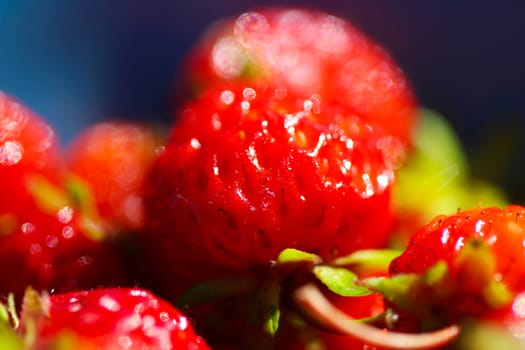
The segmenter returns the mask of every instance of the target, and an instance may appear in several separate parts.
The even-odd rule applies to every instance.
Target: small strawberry
[[[229,83],[228,88],[211,89],[198,100],[187,105],[173,131],[167,146],[154,165],[146,195],[149,225],[144,241],[154,267],[150,269],[164,289],[181,288],[164,276],[186,276],[190,281],[211,278],[257,266],[268,267],[283,249],[291,247],[320,254],[325,260],[362,248],[381,247],[388,241],[392,222],[389,190],[397,160],[391,151],[400,145],[396,139],[377,130],[356,116],[344,104],[326,104],[315,96],[305,100],[291,93],[266,85],[261,86]]]
[[[121,349],[190,350],[209,349],[204,340],[195,333],[189,319],[171,305],[144,289],[111,288],[73,292],[48,296],[40,296],[31,289],[27,292],[24,300],[20,322],[20,331],[32,349],[68,349],[75,348],[98,349]]]
[[[32,174],[44,175],[51,181],[55,183],[60,182],[60,175],[63,168],[60,158],[60,152],[57,138],[53,129],[41,118],[10,96],[0,91],[0,189],[3,199],[0,203],[0,233],[13,224],[15,212],[19,213],[24,212],[26,206],[30,206],[33,201],[25,186],[14,185],[22,183]]]
[[[313,95],[321,95],[324,104],[330,105],[336,102],[344,105],[355,115],[395,136],[410,142],[412,131],[415,121],[415,100],[406,78],[386,51],[347,20],[316,10],[277,7],[245,12],[236,18],[227,18],[211,26],[202,39],[189,54],[182,68],[182,83],[177,92],[191,96],[200,95],[205,87],[233,81],[256,82],[266,82],[288,90],[306,99]]]
[[[92,189],[99,214],[117,228],[136,230],[141,229],[144,223],[143,200],[143,189],[144,179],[155,156],[155,149],[158,143],[157,139],[152,130],[145,126],[137,124],[114,121],[108,121],[91,126],[76,137],[68,148],[68,165],[71,171],[87,182]]]
[[[0,185],[3,198],[0,204],[0,262],[4,267],[0,272],[0,278],[3,282],[0,288],[0,296],[4,297],[12,291],[18,298],[29,284],[36,288],[59,292],[82,288],[91,288],[101,284],[116,285],[123,283],[127,279],[115,248],[108,242],[104,223],[100,221],[96,214],[82,211],[76,198],[72,197],[67,183],[68,176],[60,157],[59,150],[53,129],[43,120],[5,94],[0,94]]]
[[[522,277],[522,272],[525,265],[525,254],[523,243],[525,236],[525,208],[515,205],[503,209],[493,208],[479,208],[462,211],[448,216],[440,215],[419,230],[412,236],[404,253],[393,261],[390,266],[391,278],[384,281],[377,281],[376,288],[384,293],[402,315],[408,315],[409,319],[414,317],[429,326],[432,321],[438,324],[455,322],[466,317],[491,318],[508,310],[512,303],[515,294],[525,290],[525,283]]]

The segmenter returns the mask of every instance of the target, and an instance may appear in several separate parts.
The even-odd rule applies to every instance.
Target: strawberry
[[[0,186],[4,200],[0,205],[0,262],[4,267],[0,272],[0,278],[3,282],[0,288],[0,296],[4,297],[11,292],[20,297],[27,285],[32,285],[36,288],[59,292],[80,288],[91,288],[101,284],[116,285],[126,281],[124,270],[117,256],[116,248],[109,244],[104,226],[95,213],[82,211],[76,198],[71,196],[68,176],[63,163],[60,158],[60,150],[53,130],[45,121],[5,94],[0,94],[0,159]]]
[[[400,146],[396,139],[374,128],[356,116],[344,105],[336,103],[327,105],[315,97],[304,99],[276,87],[228,83],[228,88],[211,89],[198,100],[190,103],[184,108],[165,149],[154,164],[145,195],[149,225],[143,240],[149,255],[151,273],[163,289],[176,289],[182,287],[164,276],[183,276],[194,281],[226,275],[258,266],[268,267],[283,249],[291,247],[320,254],[326,260],[362,248],[383,246],[388,240],[392,223],[389,192],[394,167],[399,161],[391,149]]]
[[[68,165],[71,171],[87,182],[92,189],[99,214],[114,226],[126,229],[137,230],[141,229],[144,223],[143,200],[143,184],[145,176],[155,156],[155,149],[158,143],[157,139],[152,130],[144,125],[114,121],[107,121],[92,126],[83,131],[73,141],[68,150]]]
[[[24,300],[19,330],[29,338],[31,349],[57,349],[61,344],[64,348],[109,349],[157,349],[161,350],[176,349],[186,349],[190,350],[209,349],[204,340],[195,333],[189,319],[173,306],[144,289],[116,288],[103,288],[87,291],[80,291],[40,297],[33,290],[28,292]]]
[[[185,99],[200,95],[205,87],[232,81],[259,82],[263,81],[287,90],[304,98],[314,95],[322,96],[324,104],[330,105],[335,102],[343,104],[355,115],[395,136],[409,142],[415,122],[415,100],[406,78],[393,60],[383,48],[347,20],[316,10],[277,7],[245,12],[236,18],[227,18],[212,25],[200,41],[190,53],[182,67],[182,77],[177,92]]]
[[[511,305],[515,294],[525,290],[525,285],[522,275],[525,264],[523,241],[525,237],[525,208],[515,205],[504,208],[478,208],[462,211],[448,216],[442,215],[437,217],[413,234],[406,249],[402,255],[392,261],[390,268],[391,280],[379,281],[376,287],[385,293],[387,297],[401,313],[409,318],[415,317],[421,321],[443,323],[454,322],[467,317],[492,318],[507,311]],[[393,287],[403,284],[404,296],[389,293]]]
[[[64,169],[60,159],[60,152],[57,138],[53,129],[40,117],[10,96],[0,91],[0,191],[4,199],[0,203],[0,233],[7,227],[12,226],[14,211],[23,212],[26,206],[33,202],[25,186],[14,185],[24,182],[32,174],[44,175],[51,181],[56,183],[60,180],[58,174]]]

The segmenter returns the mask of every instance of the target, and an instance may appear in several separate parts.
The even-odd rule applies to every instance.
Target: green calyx
[[[374,291],[379,293],[392,305],[397,309],[407,312],[414,315],[418,315],[422,318],[432,318],[432,307],[435,300],[450,296],[452,292],[450,286],[448,266],[444,261],[439,261],[425,272],[421,274],[412,273],[400,274],[391,277],[365,278],[362,283]]]
[[[252,304],[250,308],[249,317],[252,323],[261,326],[266,333],[272,336],[277,332],[279,326],[281,313],[280,306],[281,291],[282,287],[280,281],[276,280],[271,280],[260,285],[255,294]]]
[[[39,175],[27,176],[26,183],[28,191],[32,195],[40,209],[49,214],[54,214],[64,207],[71,206],[71,201],[66,192],[52,183],[44,177]]]
[[[482,239],[474,238],[467,241],[458,256],[454,262],[458,277],[456,278],[462,283],[461,288],[465,289],[471,292],[479,293],[488,307],[492,309],[499,309],[509,305],[512,301],[514,296],[511,290],[501,281],[495,278],[496,274],[496,258],[487,243]]]
[[[285,314],[298,311],[295,306],[289,305],[290,297],[289,293],[307,281],[315,280],[334,294],[346,297],[360,297],[372,294],[374,291],[362,283],[359,273],[373,273],[386,274],[391,260],[399,255],[399,251],[387,250],[365,250],[357,252],[330,262],[326,262],[317,254],[296,249],[289,248],[281,251],[276,260],[272,261],[268,270],[263,270],[259,278],[234,277],[202,282],[186,290],[176,302],[176,306],[180,308],[190,308],[201,304],[225,301],[229,303],[236,300],[242,302],[249,300],[248,314],[250,322],[255,325],[267,335],[272,336],[277,332]],[[353,272],[354,267],[358,272]]]
[[[387,272],[390,264],[392,260],[401,255],[402,251],[397,249],[366,249],[357,251],[346,256],[340,257],[332,261],[330,265],[348,267],[353,271],[361,273],[368,273]]]

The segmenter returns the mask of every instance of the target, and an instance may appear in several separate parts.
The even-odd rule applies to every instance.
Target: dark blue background
[[[0,89],[17,97],[51,122],[58,131],[63,142],[67,143],[80,129],[97,120],[115,116],[133,119],[164,119],[168,113],[170,92],[176,68],[182,56],[212,20],[223,16],[237,14],[248,8],[270,4],[288,4],[313,6],[352,20],[373,37],[387,47],[410,78],[423,104],[444,114],[460,134],[475,164],[483,164],[487,144],[500,142],[486,139],[486,132],[505,124],[522,140],[525,92],[525,1],[456,1],[452,0],[432,1],[411,0],[405,1],[371,0],[278,1],[206,0],[94,0],[90,1],[54,0],[43,1],[15,0],[0,0]],[[520,151],[509,164],[521,164]],[[524,143],[514,140],[510,148],[519,149]],[[490,177],[490,166],[479,169]]]

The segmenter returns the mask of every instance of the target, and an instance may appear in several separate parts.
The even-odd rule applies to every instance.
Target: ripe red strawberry
[[[31,205],[32,201],[24,186],[15,185],[23,182],[32,174],[45,175],[50,181],[55,182],[59,181],[62,167],[59,151],[58,141],[52,128],[42,119],[10,96],[0,91],[0,191],[3,199],[0,203],[0,232],[3,232],[5,227],[12,225],[14,211],[23,212],[27,205]]]
[[[434,318],[446,323],[465,317],[475,316],[487,318],[506,311],[510,306],[514,294],[525,290],[525,281],[522,276],[525,265],[525,249],[523,243],[525,236],[525,208],[514,205],[504,209],[492,208],[478,208],[459,212],[449,216],[439,216],[416,232],[411,238],[405,252],[391,263],[390,271],[394,278],[402,278],[403,274],[418,274],[423,277],[415,283],[409,294],[412,301],[412,307],[401,306],[402,311],[421,317]]]
[[[227,88],[209,90],[198,100],[186,106],[166,148],[154,165],[146,197],[149,225],[143,240],[150,254],[151,272],[164,289],[171,290],[182,287],[165,276],[185,276],[191,281],[225,275],[225,269],[242,270],[256,266],[268,267],[283,249],[291,247],[306,251],[317,252],[327,259],[362,248],[383,246],[389,237],[392,221],[390,210],[390,185],[393,179],[393,167],[398,160],[392,150],[401,146],[396,139],[377,130],[356,116],[344,104],[327,104],[316,96],[305,99],[285,90],[266,85],[247,85],[230,83]]]
[[[103,225],[93,213],[83,212],[67,188],[65,167],[61,163],[57,141],[53,130],[46,122],[4,94],[0,94],[0,188],[3,198],[0,205],[0,263],[3,267],[0,271],[0,296],[5,297],[10,291],[19,297],[28,285],[51,291],[66,291],[79,288],[91,288],[102,284],[114,285],[123,283],[126,279],[124,271],[119,261],[115,248],[109,245]]]
[[[289,8],[264,8],[259,10],[246,12],[236,18],[228,18],[211,26],[206,34],[190,53],[182,70],[184,84],[177,92],[192,95],[199,94],[205,87],[230,81],[266,82],[288,90],[304,98],[317,94],[323,97],[323,103],[329,105],[335,102],[345,105],[355,115],[395,136],[410,141],[415,118],[415,103],[413,94],[404,75],[384,49],[348,21],[320,11]]]
[[[55,349],[57,345],[66,343],[72,348],[80,347],[103,350],[130,349],[151,349],[168,350],[172,349],[189,350],[209,349],[204,340],[195,333],[189,319],[173,306],[144,289],[113,289],[109,288],[60,294],[39,298],[30,292],[24,301],[20,327],[23,332],[34,332],[35,339],[31,349]]]
[[[87,182],[92,189],[94,198],[100,215],[117,228],[132,229],[136,230],[141,229],[144,223],[143,194],[144,179],[155,156],[155,149],[158,142],[152,130],[143,125],[115,121],[100,123],[90,127],[77,136],[68,149],[68,164],[71,170]]]

